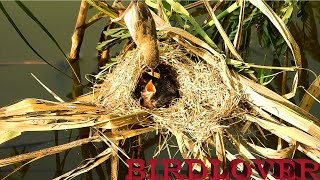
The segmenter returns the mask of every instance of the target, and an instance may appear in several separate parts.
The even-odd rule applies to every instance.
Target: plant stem
[[[81,3],[79,12],[77,20],[72,38],[72,44],[69,56],[70,63],[71,63],[74,70],[72,73],[73,81],[73,87],[72,94],[73,98],[75,98],[79,96],[83,93],[82,90],[81,81],[78,77],[80,76],[79,58],[79,54],[84,35],[85,31],[84,24],[85,26],[85,21],[87,16],[89,5],[85,0],[82,0]]]

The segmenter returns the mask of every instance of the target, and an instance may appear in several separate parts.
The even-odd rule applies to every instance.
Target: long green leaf
[[[41,56],[32,46],[24,36],[14,22],[10,16],[5,9],[3,5],[0,0],[0,8],[8,20],[15,30],[19,35],[22,39],[27,45],[39,58],[45,62],[50,66],[59,72],[60,72],[71,79],[73,78],[61,70],[57,68]]]
[[[40,27],[48,36],[54,43],[66,59],[68,59],[67,55],[64,52],[61,47],[53,36],[47,29],[33,14],[23,3],[19,1],[15,1],[22,10],[35,22],[36,22],[36,24],[40,26]]]
[[[174,11],[182,15],[182,19],[183,18],[187,20],[192,24],[195,29],[195,30],[199,35],[203,37],[203,38],[209,45],[215,49],[219,49],[218,47],[206,33],[193,17],[189,15],[188,11],[179,3],[172,0],[167,0],[167,1],[171,6]]]
[[[225,10],[218,15],[217,14],[217,19],[219,20],[223,19],[223,18],[231,13],[240,7],[241,6],[237,3],[239,2],[236,2],[234,3]],[[210,20],[207,24],[203,26],[203,29],[206,30],[215,24],[216,23],[212,20]]]
[[[75,71],[70,63],[70,61],[68,57],[64,52],[59,44],[53,36],[46,28],[33,14],[23,3],[19,1],[15,1],[22,10],[35,22],[36,22],[36,24],[40,26],[40,27],[54,43],[63,55],[64,56],[66,61],[73,72],[78,82],[80,83],[80,79],[79,78],[75,72]]]

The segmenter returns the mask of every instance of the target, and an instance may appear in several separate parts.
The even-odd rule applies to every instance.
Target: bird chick
[[[150,109],[154,109],[155,107],[154,101],[153,103],[151,100],[151,98],[155,95],[156,91],[156,89],[152,82],[152,80],[150,80],[145,87],[141,92],[141,98],[143,99],[142,106],[146,107]]]
[[[161,76],[158,78],[152,76],[148,73],[143,73],[141,77],[138,82],[137,87],[133,94],[135,98],[139,99],[141,97],[140,101],[141,105],[150,109],[159,108],[164,108],[170,106],[173,100],[180,97],[179,90],[179,85],[177,81],[177,75],[173,69],[167,65],[161,64],[155,69],[161,73]]]

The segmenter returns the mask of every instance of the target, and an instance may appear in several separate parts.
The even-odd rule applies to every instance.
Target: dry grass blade
[[[253,162],[249,159],[256,159],[249,150],[234,137],[231,133],[226,130],[225,131],[227,137],[234,146],[238,151],[241,156],[250,164],[250,166],[254,167]],[[255,169],[252,169],[252,177],[256,179],[260,179],[260,177]],[[226,150],[227,154],[226,157],[227,157],[229,161],[231,161],[236,158],[232,154],[227,151]],[[274,179],[269,173],[267,176],[268,179]]]
[[[298,148],[297,149],[302,152],[308,156],[313,160],[319,163],[320,163],[320,151],[316,149],[312,148],[309,146],[307,146],[303,144],[297,144]],[[289,143],[291,143],[294,141],[291,138],[281,133],[276,133],[278,132],[274,131],[274,134],[278,136],[280,138],[284,140]]]
[[[117,117],[111,114],[104,114],[104,109],[95,106],[75,103],[60,103],[36,99],[27,99],[17,103],[0,109],[0,131],[15,131],[17,128],[21,131],[47,131],[58,130],[73,129],[96,126],[106,129],[110,129],[117,128],[132,124],[148,123],[148,113],[144,112],[137,112],[133,114]]]
[[[251,143],[248,143],[254,150],[258,152],[265,157],[272,159],[279,159],[292,158],[296,149],[296,146],[292,145],[291,145],[288,147],[280,150],[276,150],[259,146],[255,145]]]
[[[21,135],[21,132],[19,131],[0,131],[0,144],[1,144],[14,138]]]
[[[3,159],[0,159],[0,167],[2,167],[32,159],[39,157],[43,157],[54,154],[59,153],[68,149],[69,149],[83,145],[92,142],[97,141],[101,141],[101,140],[99,136],[94,136],[92,137],[78,140],[65,144],[53,147],[48,148],[33,152],[19,155]],[[133,137],[138,135],[145,134],[154,130],[154,128],[147,127],[149,128],[144,128],[132,130],[129,130],[119,131],[115,133],[106,133],[106,136],[113,140],[123,140],[127,138]]]
[[[240,4],[240,10],[238,26],[237,30],[233,43],[234,46],[237,51],[240,52],[239,49],[240,51],[241,39],[243,22],[244,18],[245,6],[245,2],[246,2],[245,0],[241,0],[239,4]]]
[[[40,156],[38,157],[37,157],[28,161],[29,162],[26,162],[20,166],[16,168],[11,172],[2,178],[1,180],[5,180],[6,179],[13,174],[22,168],[31,163],[37,160],[43,158]]]
[[[225,169],[227,165],[226,163],[226,159],[225,148],[223,138],[223,133],[221,129],[219,129],[217,133],[215,135],[215,142],[216,154],[219,160],[222,162],[221,165],[222,168]]]
[[[241,133],[244,134],[248,131],[249,128],[252,124],[252,122],[247,121],[243,126],[241,130]]]
[[[268,4],[263,0],[249,0],[252,4],[258,8],[259,8],[260,11],[266,15],[266,16],[278,30],[281,34],[284,39],[287,43],[291,50],[295,59],[296,65],[299,67],[301,67],[301,58],[300,49],[298,45],[294,39],[290,32],[284,23]]]
[[[249,160],[251,159],[255,159],[255,158],[250,151],[233,136],[229,131],[225,130],[226,135],[229,140],[234,146],[238,151],[242,157],[246,159],[246,161],[250,163],[250,165],[253,165],[253,162]]]
[[[87,127],[95,127],[93,126],[100,127],[106,129],[118,128],[121,127],[132,124],[139,124],[139,122],[145,123],[148,121],[139,121],[139,115],[134,114],[132,115],[124,116],[111,119],[109,115],[97,115],[94,117],[81,115],[79,116],[75,115],[69,116],[54,116],[43,118],[39,118],[35,117],[28,119],[22,119],[27,120],[26,122],[20,121],[15,122],[5,121],[0,121],[0,131],[13,131],[17,129],[24,131],[45,131],[60,130],[75,129]],[[47,124],[47,122],[53,121],[58,119],[69,120],[74,119],[78,121],[72,122],[63,122],[53,123]],[[146,117],[144,113],[142,117]],[[98,116],[99,117],[103,120],[99,120]],[[43,120],[49,118],[49,120]]]
[[[114,148],[116,147],[112,147],[113,150],[115,150],[111,152],[111,180],[116,180],[118,179],[119,163],[118,150]],[[115,145],[118,146],[119,144],[118,140],[116,143],[115,141]]]
[[[65,144],[57,146],[44,149],[28,153],[15,156],[3,159],[0,159],[0,167],[8,166],[9,165],[35,158],[39,157],[43,157],[54,154],[59,153],[68,149],[69,149],[80,146],[84,144],[98,140],[99,137],[98,136],[94,136],[94,137],[87,138],[78,140]]]
[[[198,145],[193,143],[193,141],[183,134],[175,131],[171,132],[175,135],[178,145],[179,149],[181,154],[184,159],[189,159],[193,158],[201,160],[205,165],[207,168],[211,167],[211,165],[205,153],[201,150],[201,146]],[[201,166],[197,165],[199,164],[194,164],[193,166],[193,170],[197,170],[195,171],[201,172]]]
[[[222,58],[222,55],[210,47],[208,44],[201,40],[197,38],[191,34],[184,30],[179,28],[173,27],[168,23],[163,20],[157,15],[155,13],[151,12],[156,24],[157,29],[162,31],[171,32],[185,38],[185,39],[189,40],[203,48],[206,49],[214,55]]]
[[[259,65],[251,63],[241,62],[237,61],[239,60],[229,59],[230,58],[226,59],[227,64],[233,65],[237,67],[237,66],[245,68],[253,68],[268,69],[284,71],[292,71],[292,72],[296,71],[296,67],[295,66],[285,67],[271,66]]]
[[[213,66],[215,66],[217,62],[216,59],[217,57],[220,61],[218,62],[221,63],[221,67],[224,74],[223,76],[225,81],[226,81],[227,86],[231,85],[230,89],[235,87],[234,82],[232,82],[232,79],[224,57],[223,56],[223,55],[211,48],[208,44],[184,30],[180,29],[181,28],[172,27],[161,19],[156,14],[152,13],[153,17],[156,21],[157,29],[171,33],[173,33],[172,38],[187,49],[191,51]],[[189,42],[191,42],[198,46],[193,45]],[[175,36],[178,35],[178,37]]]
[[[32,76],[38,81],[40,85],[46,89],[56,100],[60,102],[64,102],[65,101],[61,99],[63,98],[61,98],[55,93],[44,84],[34,75],[31,73]],[[71,64],[70,67],[72,67]]]
[[[109,119],[111,118],[108,116],[101,116],[97,121],[102,125],[96,126],[103,129],[114,129],[122,127],[128,125],[135,124],[139,124],[144,125],[149,124],[149,115],[147,112],[141,111],[142,112],[138,112],[122,116]]]
[[[250,102],[268,112],[278,117],[300,129],[307,132],[315,138],[320,139],[320,131],[319,120],[313,116],[296,106],[279,95],[265,87],[256,83],[252,82],[246,78],[240,76],[240,81],[243,86],[244,91],[248,94]]]
[[[88,93],[78,97],[71,102],[80,103],[87,104],[91,104],[94,99],[100,94],[97,93],[90,92]]]
[[[232,80],[230,83],[231,77],[228,68],[223,56],[219,53],[210,47],[208,44],[184,30],[175,27],[171,27],[171,25],[167,23],[160,18],[156,14],[152,13],[153,17],[154,18],[156,23],[157,29],[164,31],[173,33],[172,37],[175,40],[180,44],[190,50],[197,55],[203,58],[205,61],[214,66],[216,65],[216,60],[211,56],[214,56],[221,60],[220,63],[222,64],[221,67],[223,70],[225,78],[224,78],[228,85],[234,86]],[[184,40],[185,39],[195,44],[200,47],[198,47],[194,46]],[[179,37],[175,37],[176,35],[181,36]]]
[[[60,112],[62,112],[58,114],[64,114],[62,113],[66,111],[73,112],[71,111],[80,113],[79,114],[83,113],[84,114],[97,114],[97,112],[101,112],[105,111],[101,108],[91,105],[80,104],[74,103],[61,103],[44,100],[38,99],[26,99],[14,104],[6,107],[0,108],[0,118],[9,118],[10,116],[14,116],[14,117],[22,115],[34,115],[37,113],[41,113],[46,112],[44,113]]]
[[[254,168],[254,166],[252,166],[252,173],[250,178],[259,180],[263,180],[262,179],[260,175]],[[237,159],[237,157],[229,152],[230,151],[226,151],[226,155],[227,159],[231,162],[233,160]],[[275,180],[275,178],[271,175],[270,171],[267,175],[266,179]],[[240,163],[237,167],[237,168],[239,171],[243,171],[243,165],[241,164]]]
[[[320,94],[320,76],[318,76],[313,82],[310,86],[307,91],[304,95],[300,103],[300,107],[306,111],[309,112],[315,102],[315,99],[313,98],[317,98]]]
[[[258,123],[261,127],[273,133],[282,134],[288,137],[301,143],[316,149],[320,150],[320,139],[315,138],[304,132],[298,129],[293,127],[289,127],[271,122],[265,120],[257,117],[249,116],[251,115],[246,115],[246,119],[250,121]]]
[[[173,37],[173,39],[177,41],[177,42],[185,47],[189,50],[191,51],[198,56],[204,58],[202,59],[206,59],[207,62],[214,66],[215,66],[217,62],[213,59],[215,59],[213,55],[206,50],[204,49],[197,48],[197,47],[192,45],[187,41],[183,38],[182,37],[184,36],[180,36],[183,34],[181,33],[179,34],[181,35],[177,37]]]
[[[144,134],[151,132],[155,130],[155,128],[151,127],[147,127],[145,128],[136,129],[132,130],[129,130],[115,131],[111,133],[111,132],[106,133],[106,136],[110,138],[111,140],[115,141],[124,140],[128,138]]]
[[[187,158],[188,156],[188,151],[185,145],[184,144],[183,136],[185,136],[181,133],[176,133],[178,132],[174,133],[173,134],[175,135],[177,142],[179,150],[183,158]]]
[[[243,61],[241,57],[234,47],[232,43],[227,35],[224,30],[219,21],[215,15],[208,1],[204,0],[202,0],[206,8],[214,22],[218,30],[224,41],[224,42],[230,50],[231,52],[238,60]]]
[[[187,10],[194,8],[202,4],[202,2],[200,1],[196,1],[191,3],[186,5],[185,8]]]
[[[281,19],[273,10],[264,0],[249,0],[253,5],[257,7],[260,11],[266,15],[266,16],[278,30],[284,39],[291,50],[292,53],[297,67],[302,67],[300,49],[298,45],[292,36],[290,32],[283,21]],[[297,80],[299,79],[298,76],[300,77],[301,70],[298,70],[298,75],[295,76],[292,87],[292,91],[284,96],[287,100],[291,98],[295,95],[297,86],[298,84]]]
[[[203,48],[207,50],[215,56],[216,56],[223,59],[223,56],[219,53],[213,49],[206,43],[198,38],[197,38],[191,34],[186,31],[179,28],[168,26],[163,26],[165,27],[161,27],[160,30],[167,31],[167,32],[171,32],[184,38],[190,41]],[[212,61],[208,61],[208,63],[212,63],[210,64],[214,65]]]
[[[320,151],[304,145],[299,145],[298,148],[298,150],[302,152],[313,160],[319,164],[320,164]]]
[[[112,151],[111,148],[108,148],[102,152],[95,157],[94,158],[86,159],[83,163],[83,164],[72,170],[58,177],[54,178],[54,180],[58,180],[63,179],[63,180],[72,179],[77,176],[79,175],[87,172],[104,162],[110,157]]]

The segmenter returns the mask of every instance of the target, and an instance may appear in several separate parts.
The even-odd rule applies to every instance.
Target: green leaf
[[[231,59],[229,57],[228,59],[227,57],[226,62],[228,65],[233,65],[235,67],[239,67],[244,65],[244,63],[240,61]]]
[[[37,25],[41,27],[40,28],[44,31],[57,47],[66,59],[68,59],[67,55],[64,52],[59,44],[53,36],[46,28],[33,14],[23,3],[19,1],[15,1],[22,10],[35,22],[36,22]],[[70,66],[71,68],[71,65]]]
[[[110,48],[111,42],[113,45],[115,41],[121,39],[119,38],[112,38],[112,39],[104,41],[100,43],[99,42],[96,48],[96,49],[101,51],[107,49],[109,46]]]
[[[130,37],[131,37],[131,35],[127,29],[125,30],[121,30],[117,32],[116,32],[113,34],[109,36],[114,37],[124,39]]]
[[[86,25],[86,27],[87,27],[95,22],[99,20],[105,16],[105,13],[99,11],[98,13],[97,13],[89,19]]]
[[[96,50],[97,49],[101,51],[105,50],[110,47],[117,43],[119,43],[123,40],[127,38],[131,37],[131,36],[127,29],[123,28],[117,28],[115,29],[110,29],[106,31],[104,31],[104,34],[108,36],[111,36],[112,38],[97,44]]]
[[[173,0],[166,0],[171,6],[174,11],[180,14],[185,16],[189,16],[189,12],[178,2],[174,2]]]
[[[242,72],[249,74],[253,74],[255,71],[248,69],[246,69]]]
[[[0,8],[6,17],[7,19],[13,27],[20,37],[26,44],[39,58],[45,62],[50,66],[59,72],[63,74],[71,79],[73,79],[73,78],[64,72],[57,68],[41,56],[32,46],[24,36],[17,26],[16,25],[6,10],[0,0]]]
[[[67,63],[75,75],[77,79],[77,80],[80,84],[80,80],[79,78],[76,74],[75,71],[70,63],[68,56],[66,55],[58,43],[53,36],[45,27],[33,14],[23,3],[19,1],[15,1],[22,10],[41,28],[54,43],[63,55],[64,56]]]
[[[218,15],[217,14],[217,19],[220,20],[224,18],[224,17],[228,15],[232,12],[236,10],[236,9],[240,7],[238,3],[236,2],[234,3],[225,10]],[[203,28],[205,30],[206,30],[214,25],[214,21],[212,20],[208,22]]]
[[[202,28],[196,21],[192,16],[186,16],[182,15],[181,17],[184,19],[188,20],[192,25],[197,33],[212,47],[215,49],[218,49],[218,47],[207,34]]]
[[[105,36],[113,35],[113,34],[117,33],[122,30],[127,30],[127,28],[116,28],[112,29],[109,29],[103,32]]]

